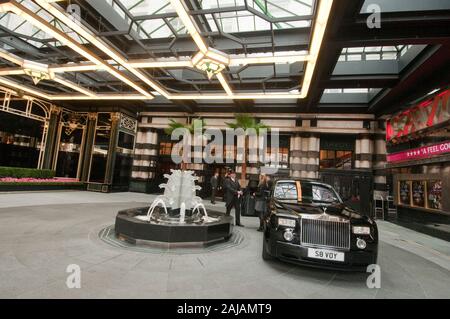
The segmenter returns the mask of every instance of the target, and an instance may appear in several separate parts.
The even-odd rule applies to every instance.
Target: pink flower
[[[3,177],[5,178],[0,178],[0,182],[13,183],[41,183],[45,182],[46,183],[65,183],[78,182],[78,180],[74,178],[60,178],[46,179],[26,178],[21,178]]]

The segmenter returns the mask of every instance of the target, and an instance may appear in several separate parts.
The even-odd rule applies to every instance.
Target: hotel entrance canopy
[[[435,62],[445,65],[448,61],[449,32],[448,27],[450,5],[439,1],[378,1],[383,18],[381,30],[368,28],[367,21],[371,14],[368,1],[298,0],[90,0],[81,1],[17,0],[0,3],[0,85],[26,96],[37,97],[69,106],[104,105],[119,101],[135,105],[192,112],[196,110],[261,111],[269,109],[273,111],[340,112],[356,107],[365,112],[380,112],[392,101],[396,102],[406,92],[394,88],[405,86],[403,75],[425,75],[427,63]],[[430,91],[447,80],[430,81]]]

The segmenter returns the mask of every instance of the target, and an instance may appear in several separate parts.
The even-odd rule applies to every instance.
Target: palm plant
[[[235,123],[226,123],[229,128],[236,129],[241,129],[245,131],[249,130],[255,130],[259,136],[261,130],[269,130],[270,128],[269,126],[259,122],[250,114],[235,114]],[[249,136],[245,135],[244,151],[242,165],[241,180],[241,184],[244,185],[246,181],[247,163],[247,157],[249,146]]]
[[[165,129],[165,133],[171,136],[173,132],[178,129],[184,129],[188,131],[191,135],[191,140],[196,128],[200,127],[203,133],[206,124],[204,120],[205,119],[197,118],[199,119],[195,119],[190,123],[192,124],[186,124],[178,122],[172,119],[170,119],[169,127]],[[185,163],[182,158],[182,160],[180,164],[180,168],[181,170],[185,170],[187,166],[187,163]]]

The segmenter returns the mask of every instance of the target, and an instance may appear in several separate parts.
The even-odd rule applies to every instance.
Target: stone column
[[[301,144],[299,153],[300,157],[300,177],[302,178],[306,178],[307,172],[306,167],[308,164],[308,155],[309,141],[309,137],[305,136],[304,136],[300,138],[300,140]]]
[[[250,179],[258,179],[258,177],[260,173],[258,157],[258,151],[259,137],[257,136],[249,136],[248,138],[249,142],[248,147],[249,145],[247,160],[247,175],[248,175]]]
[[[361,153],[361,143],[360,139],[356,139],[355,144],[355,169],[359,169],[361,165],[360,164],[359,154]]]
[[[240,181],[241,187],[246,187],[247,178],[242,176],[242,167],[244,157],[245,147],[245,136],[243,135],[237,137],[235,146],[236,148],[236,156],[235,160],[236,166],[235,170],[237,175],[237,179]],[[249,154],[245,154],[245,159],[248,164],[248,160],[247,155]],[[247,164],[247,170],[246,174],[248,174],[248,171],[249,167]],[[242,180],[245,179],[244,183]]]
[[[106,169],[105,180],[105,184],[112,185],[113,181],[114,170],[117,150],[118,136],[119,135],[120,113],[111,113],[111,123],[110,138],[108,152]]]
[[[320,145],[320,138],[316,136],[311,136],[309,139],[308,155],[307,166],[307,176],[305,177],[312,179],[316,179],[320,176],[318,175],[319,167]]]
[[[373,143],[372,141],[369,137],[365,136],[360,140],[360,168],[369,169],[373,168],[372,167],[373,147]]]
[[[301,164],[301,158],[302,138],[300,135],[296,135],[291,137],[290,142],[290,175],[295,178],[300,178],[301,174],[302,167]]]
[[[374,143],[372,137],[364,134],[358,137],[356,141],[355,148],[355,168],[360,169],[371,170],[373,167],[374,147]]]
[[[51,169],[53,168],[56,157],[57,146],[59,142],[57,139],[58,135],[58,130],[60,122],[60,118],[61,110],[59,107],[53,106],[52,105],[50,114],[50,118],[45,124],[47,127],[47,136],[44,151],[42,167],[44,169]]]
[[[374,196],[381,196],[385,199],[389,195],[389,191],[393,196],[393,190],[388,190],[387,184],[386,157],[386,144],[385,135],[384,131],[380,130],[375,136],[374,145],[373,167],[374,175]]]
[[[146,193],[153,192],[157,189],[158,185],[155,185],[154,180],[156,176],[156,170],[158,151],[158,132],[154,129],[138,127],[137,138],[135,146],[134,157],[132,171],[132,178],[130,184],[130,191]]]
[[[204,137],[201,133],[199,136],[193,135],[191,138],[191,146],[192,144],[191,153],[191,163],[187,165],[187,169],[194,171],[196,176],[199,177],[198,183],[200,184],[204,183],[204,176],[205,178],[203,159],[203,151]]]

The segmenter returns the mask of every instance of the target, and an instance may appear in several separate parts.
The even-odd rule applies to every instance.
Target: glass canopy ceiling
[[[310,27],[314,8],[314,0],[199,0],[200,9],[208,13],[204,14],[205,20],[204,28],[208,31],[230,33],[235,33],[256,31],[277,30],[296,28]],[[185,26],[177,16],[169,0],[95,0],[99,1],[106,1],[138,34],[140,39],[170,38],[188,33]],[[10,13],[0,15],[0,26],[13,31],[28,39],[30,43],[41,48],[51,36],[33,26],[25,19]],[[20,3],[60,29],[69,33],[74,33],[33,2],[29,0],[16,0]],[[72,34],[81,43],[87,42],[79,36]],[[51,44],[60,47],[59,41]],[[165,14],[174,14],[166,17]]]
[[[116,93],[124,89],[118,85],[124,82],[136,89],[142,80],[151,96],[163,96],[171,100],[172,94],[183,93],[190,99],[204,93],[226,98],[242,97],[248,99],[250,94],[256,98],[266,97],[270,94],[285,94],[291,99],[307,97],[306,89],[301,91],[304,72],[309,65],[314,69],[319,50],[310,53],[312,37],[312,23],[315,17],[321,24],[326,24],[334,0],[322,0],[323,13],[318,17],[316,0],[200,0],[193,2],[182,0],[100,0],[70,1],[18,0],[5,3],[0,15],[0,29],[24,42],[19,49],[17,42],[1,41],[0,48],[11,52],[19,58],[6,58],[8,65],[19,63],[23,67],[24,60],[38,62],[45,69],[51,65],[63,65],[69,63],[98,63],[89,51],[102,55],[102,63],[110,64],[113,69],[106,73],[104,66],[84,69],[80,75],[64,67],[66,80],[70,78],[69,92],[75,91],[94,96],[106,88]],[[39,75],[44,79],[34,84],[43,88],[46,94],[61,94],[57,86],[49,85],[48,80],[52,80],[52,72]],[[30,83],[28,75],[32,70],[23,69],[24,74],[19,70],[2,70],[2,75]],[[219,63],[215,79],[205,73],[200,64],[210,65],[212,60],[213,65]],[[100,83],[109,77],[108,73],[119,77],[121,81],[104,85]],[[319,48],[325,31],[320,27],[318,36],[314,47]],[[289,31],[293,41],[286,41],[281,31]],[[36,26],[36,19],[42,19],[49,27]],[[172,41],[165,45],[146,44],[155,41]],[[61,32],[71,40],[61,39],[57,32]],[[128,61],[134,62],[140,66],[123,65]],[[281,37],[285,48],[276,45]],[[203,56],[194,61],[198,52],[203,52]],[[72,6],[77,6],[80,12],[72,11]],[[77,57],[69,50],[74,50],[82,57]],[[35,50],[46,50],[45,55]],[[312,77],[313,72],[308,72],[308,78]],[[67,86],[61,93],[67,93]],[[310,78],[306,83],[309,89]],[[143,64],[138,62],[146,58]],[[79,24],[76,28],[71,23]],[[120,54],[119,60],[115,51]]]
[[[24,15],[5,10],[0,13],[0,48],[22,59],[30,60],[59,70],[58,79],[67,85],[61,86],[45,78],[34,86],[28,74],[18,71],[15,60],[6,58],[0,51],[0,85],[6,85],[11,82],[1,82],[2,77],[36,88],[49,95],[67,98],[68,94],[80,94],[80,99],[115,94],[127,94],[129,99],[138,99],[138,93],[149,93],[148,99],[162,96],[167,99],[184,99],[198,101],[205,94],[215,95],[210,100],[232,100],[242,98],[260,101],[270,94],[274,100],[284,93],[286,100],[302,99],[308,95],[303,93],[305,81],[309,87],[314,70],[307,72],[309,65],[315,65],[320,50],[321,40],[312,45],[319,15],[321,3],[334,3],[331,0],[88,0],[53,1],[34,0],[11,0],[29,10],[57,30],[61,31],[83,49],[98,55],[102,61],[110,66],[110,71],[101,65],[92,66],[93,61],[56,36],[54,31],[43,30]],[[362,46],[343,48],[338,62],[369,63],[365,61],[393,62],[411,54],[407,54],[415,45]],[[217,77],[210,77],[192,61],[201,50],[199,44],[202,40],[209,54],[212,49],[214,57],[227,60]],[[333,83],[328,83],[323,94],[363,94],[359,85],[352,82],[343,87]],[[69,17],[81,20],[81,27],[93,34],[94,39],[76,29],[49,8],[57,8]],[[201,40],[196,39],[177,8],[176,3],[180,3],[197,30]],[[69,4],[81,7],[80,17],[68,13]],[[371,96],[380,90],[367,89]],[[23,41],[10,41],[6,36]],[[320,48],[316,53],[311,53],[312,48]],[[304,81],[308,73],[309,80]]]
[[[38,48],[45,47],[47,44],[53,46],[61,46],[62,44],[58,41],[54,41],[52,35],[46,33],[32,24],[25,18],[15,14],[7,12],[0,15],[0,27],[4,30],[9,30],[17,34],[22,39],[26,41],[30,44]],[[17,2],[24,6],[51,24],[56,28],[64,32],[79,43],[86,44],[87,41],[55,18],[33,2],[29,0],[17,0]]]
[[[369,61],[378,60],[398,60],[402,56],[407,53],[410,48],[414,47],[411,45],[399,45],[395,46],[388,46],[366,47],[358,47],[346,48],[342,49],[342,52],[339,61],[361,61],[365,60]]]
[[[308,0],[199,0],[200,9],[205,11],[205,28],[210,31],[215,32],[235,33],[276,29],[282,29],[310,27],[314,1]],[[127,18],[127,10],[133,18],[145,16],[174,13],[174,9],[168,0],[106,0],[123,18]],[[141,21],[132,26],[142,39],[151,38],[164,38],[187,33],[186,28],[177,16],[166,19],[157,18]],[[277,21],[272,23],[270,19]],[[241,10],[232,10],[238,8]],[[294,20],[299,18],[303,20]]]

